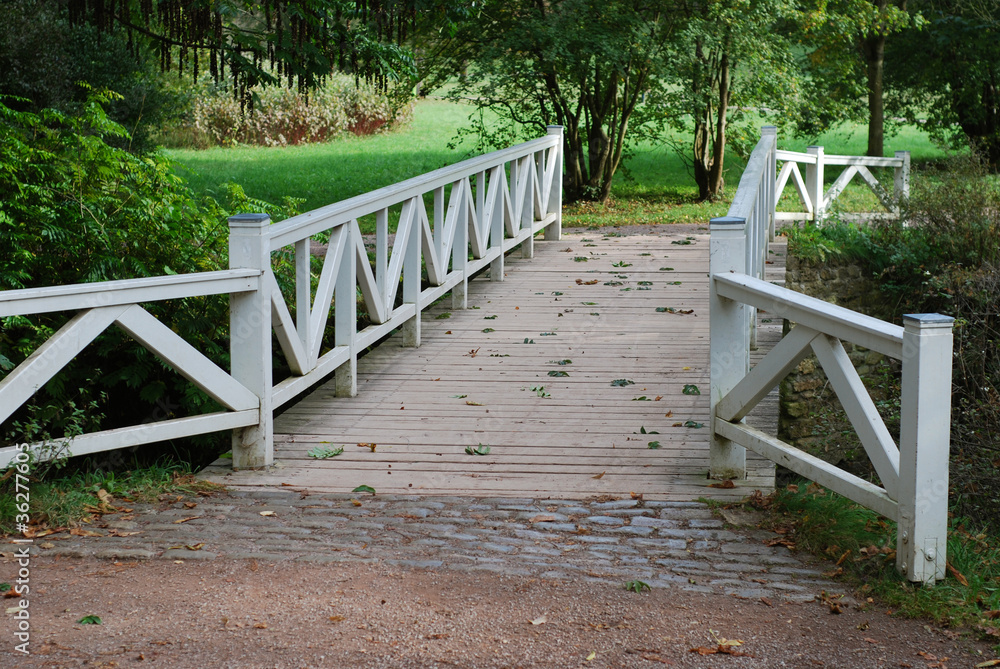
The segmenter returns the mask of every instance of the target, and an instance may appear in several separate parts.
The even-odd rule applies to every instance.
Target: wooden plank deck
[[[570,231],[558,242],[536,242],[534,260],[508,255],[504,282],[471,281],[468,310],[452,310],[447,298],[423,314],[421,347],[404,349],[395,336],[358,361],[358,397],[335,398],[332,381],[302,399],[275,419],[276,466],[270,470],[233,472],[225,459],[203,472],[204,477],[237,489],[279,486],[316,492],[347,492],[362,484],[394,494],[558,497],[569,498],[640,493],[648,499],[690,500],[700,497],[737,497],[773,486],[773,465],[749,452],[747,478],[734,490],[710,489],[708,478],[708,231],[687,235],[664,233],[609,237],[598,231]],[[306,455],[317,446],[344,447],[344,454],[324,461]],[[780,336],[780,323],[763,325],[759,338],[763,350]],[[763,407],[763,420],[777,422],[774,398]],[[489,445],[489,455],[468,455],[465,448]],[[689,383],[706,394],[684,394]]]

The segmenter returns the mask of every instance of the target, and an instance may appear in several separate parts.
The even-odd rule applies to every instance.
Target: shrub
[[[37,113],[14,111],[0,103],[0,290],[214,270],[227,267],[227,217],[231,211],[259,211],[265,207],[276,218],[295,209],[291,202],[279,208],[247,198],[240,188],[231,185],[226,206],[211,199],[196,199],[165,158],[155,155],[140,157],[111,145],[108,141],[129,137],[122,127],[108,119],[103,106],[115,96],[95,93],[76,117],[47,109]],[[217,410],[214,402],[116,329],[112,328],[99,337],[35,395],[31,407],[23,407],[4,427],[0,440],[45,439],[85,429],[89,431]],[[147,304],[146,309],[223,367],[228,365],[228,305],[223,295]],[[0,319],[0,367],[5,372],[30,354],[69,318],[63,313]]]
[[[230,94],[223,91],[208,92],[193,102],[193,125],[213,144],[226,146],[238,143],[277,146],[326,141],[348,132],[360,135],[372,134],[408,120],[412,108],[408,95],[395,91],[380,92],[370,85],[342,76],[334,76],[322,87],[303,95],[287,88],[269,87],[257,92],[253,111],[248,113]]]
[[[818,254],[821,247],[860,261],[886,298],[877,317],[898,322],[904,313],[942,313],[955,317],[952,406],[951,493],[956,512],[981,523],[997,523],[996,509],[1000,502],[1000,367],[1000,193],[1000,185],[975,158],[954,159],[942,169],[915,174],[913,195],[899,220],[863,227],[834,222],[824,227],[790,232],[790,253]]]

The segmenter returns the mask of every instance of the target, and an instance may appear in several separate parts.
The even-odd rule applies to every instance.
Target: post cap
[[[773,125],[766,125],[761,127],[761,135],[777,135],[777,127]]]
[[[718,217],[710,219],[710,229],[727,229],[744,228],[746,225],[746,219],[742,217],[734,217],[727,216],[723,217]]]
[[[228,223],[230,228],[258,229],[263,229],[270,225],[270,218],[268,214],[258,213],[240,213],[228,218]]]
[[[955,319],[952,317],[935,313],[930,314],[903,314],[904,327],[921,329],[938,328],[945,328],[952,329]]]

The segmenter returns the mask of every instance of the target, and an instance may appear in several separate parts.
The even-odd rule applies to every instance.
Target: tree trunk
[[[727,118],[730,89],[730,71],[728,54],[723,53],[720,61],[718,107],[716,114],[713,154],[708,183],[708,198],[713,200],[720,196],[724,189],[724,161],[726,142]]]
[[[884,117],[883,84],[884,54],[886,38],[885,33],[877,27],[862,40],[862,50],[866,61],[869,119],[867,156],[882,157],[884,153]],[[885,11],[889,0],[874,0],[874,4],[881,14]]]

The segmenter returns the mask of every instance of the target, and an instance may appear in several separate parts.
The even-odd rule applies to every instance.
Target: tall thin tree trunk
[[[724,165],[726,141],[727,121],[728,106],[730,93],[730,71],[728,54],[723,53],[720,61],[719,86],[719,99],[715,125],[713,154],[709,176],[709,198],[714,199],[720,196],[724,188]]]
[[[872,33],[866,36],[862,41],[862,49],[866,62],[868,97],[869,118],[867,155],[881,157],[884,152],[884,115],[883,84],[884,54],[886,38],[884,31],[875,26]],[[874,0],[874,4],[880,13],[884,13],[889,0]]]

